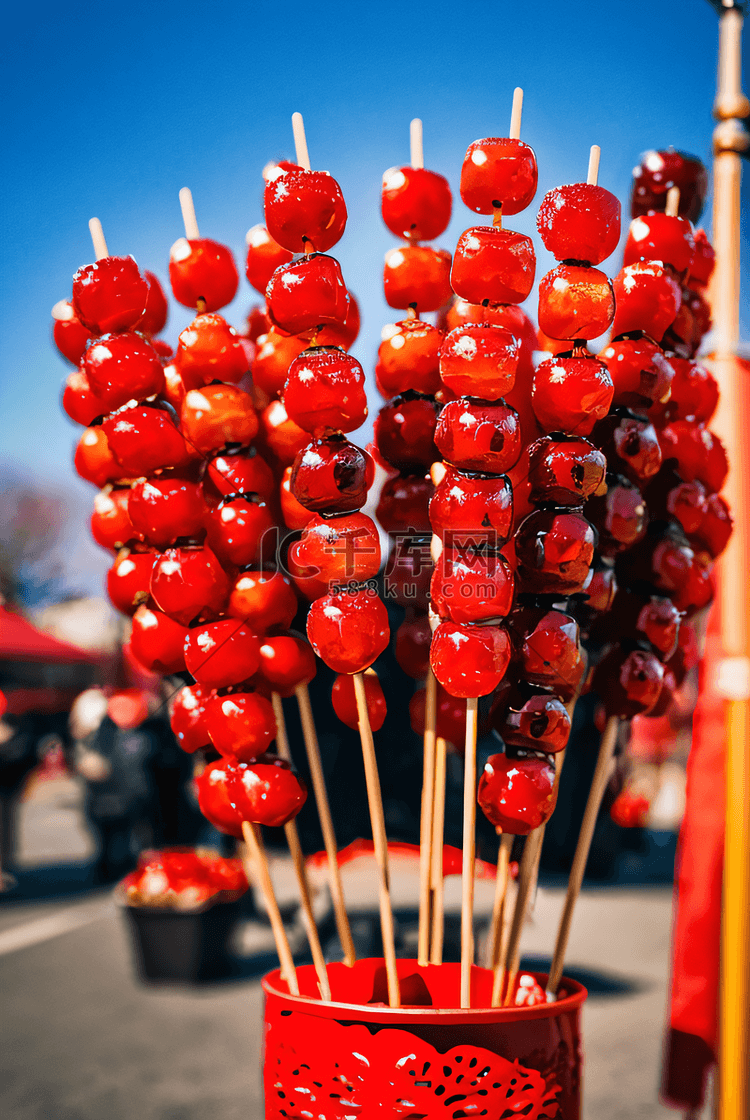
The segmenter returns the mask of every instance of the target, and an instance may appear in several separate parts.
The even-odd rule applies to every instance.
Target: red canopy
[[[100,655],[60,640],[35,628],[20,615],[0,605],[0,660],[57,664],[84,663],[92,664],[100,661]]]

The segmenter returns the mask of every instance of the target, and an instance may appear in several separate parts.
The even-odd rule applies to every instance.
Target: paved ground
[[[0,903],[0,986],[4,1012],[0,1029],[0,1113],[9,1120],[251,1120],[262,1117],[259,1068],[262,1006],[257,978],[192,990],[146,990],[135,981],[127,934],[109,892],[89,892],[51,900]],[[658,1105],[657,1090],[665,999],[671,899],[668,887],[587,890],[579,904],[570,945],[569,964],[592,973],[594,991],[585,1012],[586,1072],[586,1120],[650,1120],[677,1115]],[[46,783],[23,807],[21,856],[25,865],[91,854],[78,817],[76,788],[68,783]],[[540,891],[533,923],[525,931],[524,950],[529,955],[548,956],[562,899],[561,889]],[[266,968],[272,945],[267,927],[257,921],[246,925],[243,946],[248,972]]]

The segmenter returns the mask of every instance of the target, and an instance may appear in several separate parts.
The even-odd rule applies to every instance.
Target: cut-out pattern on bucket
[[[266,1120],[385,1120],[392,1117],[401,1120],[509,1120],[559,1120],[558,1083],[480,1047],[461,1045],[442,1053],[407,1031],[385,1028],[373,1034],[365,1026],[344,1026],[333,1020],[317,1021],[314,1031],[303,1033],[304,1045],[290,1023],[288,1038],[265,1055]]]

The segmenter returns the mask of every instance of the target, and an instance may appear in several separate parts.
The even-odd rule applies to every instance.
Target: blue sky
[[[177,193],[183,184],[192,187],[202,234],[229,244],[241,259],[247,227],[262,219],[260,168],[271,158],[292,155],[290,113],[299,109],[305,117],[312,163],[339,178],[351,219],[336,253],[363,310],[363,331],[353,353],[371,370],[382,324],[392,319],[381,294],[382,257],[394,240],[379,220],[380,175],[388,166],[408,162],[408,125],[414,115],[424,120],[426,165],[448,176],[456,196],[461,161],[468,143],[481,136],[507,134],[513,86],[525,88],[523,136],[537,151],[540,182],[536,203],[509,224],[531,233],[542,194],[557,183],[585,178],[589,145],[602,145],[600,181],[626,203],[631,169],[644,149],[674,144],[708,160],[710,156],[718,20],[707,0],[614,0],[598,5],[582,0],[466,6],[455,3],[333,3],[266,5],[227,2],[87,3],[13,5],[6,14],[2,86],[7,168],[3,201],[2,297],[5,310],[0,378],[1,456],[21,472],[70,487],[72,537],[94,490],[74,481],[70,459],[76,431],[59,408],[60,383],[68,370],[50,343],[50,307],[69,294],[72,272],[93,257],[86,223],[93,214],[101,217],[111,252],[132,254],[165,281],[169,246],[182,233]],[[86,549],[79,584],[94,588],[107,560]],[[451,249],[472,217],[457,198],[453,221],[440,243]],[[225,314],[238,325],[254,297],[243,277],[240,294]],[[172,313],[165,336],[173,341],[191,316],[183,308]],[[539,275],[552,264],[540,250]],[[620,265],[616,255],[605,266],[612,274]]]

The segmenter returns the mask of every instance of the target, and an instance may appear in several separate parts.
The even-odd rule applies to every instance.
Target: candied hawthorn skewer
[[[426,618],[427,605],[423,574],[424,534],[429,528],[427,505],[433,488],[427,473],[437,453],[432,439],[437,416],[434,394],[440,390],[439,351],[444,332],[419,319],[419,310],[429,310],[419,269],[407,260],[402,269],[400,305],[408,306],[406,319],[384,329],[376,369],[377,386],[384,397],[396,397],[382,408],[376,426],[376,441],[380,454],[397,472],[383,487],[376,515],[387,534],[395,534],[387,574],[393,569],[392,584],[398,601],[416,616],[403,624],[412,627],[421,615]],[[384,222],[393,233],[406,239],[410,246],[439,236],[445,229],[451,216],[452,196],[445,177],[424,168],[423,127],[419,118],[410,123],[410,167],[391,168],[383,175],[381,207]],[[430,667],[426,666],[427,691],[423,743],[423,781],[420,820],[420,886],[418,960],[425,965],[430,960],[430,932],[433,888],[432,859],[435,774],[435,707],[436,683]],[[392,254],[388,254],[384,282],[386,300],[393,304],[388,263]],[[396,656],[410,675],[422,675],[419,669],[408,663],[408,653]]]
[[[352,594],[332,588],[354,578],[359,583],[376,575],[380,565],[380,549],[373,521],[356,511],[326,520],[325,513],[338,514],[342,497],[336,485],[332,493],[324,487],[314,502],[318,511],[303,531],[302,539],[290,549],[290,563],[296,580],[313,600],[306,627],[312,647],[332,669],[353,675],[380,887],[380,910],[389,998],[392,1007],[400,1003],[388,878],[388,857],[381,795],[362,673],[384,649],[388,639],[387,613],[382,603],[361,589]],[[298,424],[319,440],[359,427],[367,413],[361,366],[341,349],[323,350],[313,345],[291,364],[284,388],[284,403]],[[325,322],[315,310],[323,305],[316,294],[314,276],[311,285],[291,286],[283,302],[286,328],[315,329]],[[289,212],[289,228],[301,236],[304,249],[316,244],[318,185],[302,175],[296,189],[297,212]],[[292,471],[291,492],[303,505],[311,501],[314,475],[329,477],[328,456],[315,453],[301,456]],[[293,119],[298,162],[309,167],[302,117],[297,113]],[[282,245],[293,247],[272,224],[278,195],[266,188],[266,224]],[[279,286],[283,265],[268,284],[269,310],[274,319],[274,285]],[[336,212],[343,215],[340,234],[323,246],[333,245],[343,231],[346,214],[343,198]],[[322,259],[338,263],[309,252],[304,259],[311,265]],[[354,499],[355,507],[367,496],[364,486]],[[318,284],[328,283],[322,274]]]
[[[596,667],[592,684],[603,700],[608,718],[601,742],[597,764],[571,871],[566,899],[559,926],[548,986],[549,993],[554,997],[559,986],[575,903],[580,889],[595,824],[604,792],[609,779],[620,720],[641,712],[646,714],[658,704],[664,692],[665,671],[662,663],[672,652],[680,616],[679,612],[655,599],[648,600],[638,614],[636,604],[630,605],[627,592],[620,591],[613,607],[625,613],[625,626],[617,632],[614,615],[609,628],[617,633],[618,638]],[[674,226],[683,220],[678,218],[679,192],[672,188],[667,200],[667,211],[661,218],[662,245],[671,245],[668,238],[676,233],[680,254],[688,241],[689,223],[684,223],[686,229],[675,230]],[[610,468],[621,469],[623,450],[604,441]],[[644,318],[633,317],[632,327],[642,330],[648,328],[653,313],[644,307]],[[684,259],[670,249],[668,253],[661,253],[669,266],[675,267],[673,258],[682,263]],[[639,642],[634,648],[630,643],[633,621],[630,615],[636,612],[633,636]],[[641,485],[652,475],[650,471],[637,478]],[[615,541],[608,546],[622,551],[622,546]],[[647,236],[635,239],[648,241]],[[631,460],[631,472],[636,464]],[[660,457],[655,461],[658,469]]]
[[[470,972],[474,954],[472,927],[473,899],[473,853],[476,809],[476,741],[477,697],[489,693],[500,683],[510,661],[510,639],[496,621],[508,614],[512,600],[512,575],[501,553],[510,532],[510,518],[503,518],[497,496],[510,492],[504,474],[515,466],[521,452],[519,415],[501,399],[513,386],[520,357],[520,340],[503,327],[490,323],[457,327],[447,338],[440,353],[441,377],[453,389],[466,395],[445,405],[434,438],[438,449],[471,497],[454,508],[453,489],[438,497],[444,477],[429,508],[434,531],[442,530],[442,537],[433,538],[439,559],[430,585],[433,607],[441,619],[432,639],[431,662],[437,678],[452,694],[467,698],[466,744],[464,758],[464,842],[462,878],[461,1007],[470,1006]],[[531,288],[535,265],[531,240],[502,228],[502,213],[517,213],[530,203],[536,189],[536,161],[533,151],[519,140],[521,90],[514,94],[511,136],[506,140],[489,138],[472,143],[464,160],[461,179],[462,199],[477,212],[494,214],[492,227],[474,227],[461,235],[454,259],[451,283],[459,296],[475,304],[522,302]],[[484,539],[487,564],[482,581],[494,589],[490,597],[481,586],[473,565],[458,556],[463,542],[444,530],[452,521],[482,510],[481,490],[492,492],[500,519],[495,528],[489,528],[485,513],[470,529]],[[475,485],[476,471],[483,486]],[[463,602],[455,594],[460,586]],[[467,586],[474,595],[462,593]]]
[[[603,307],[603,319],[590,314],[592,264],[598,263],[614,249],[619,235],[619,205],[614,197],[597,185],[600,149],[595,144],[590,151],[587,183],[558,188],[543,199],[538,222],[545,243],[559,259],[576,260],[576,265],[559,265],[540,285],[540,325],[573,343],[573,361],[558,357],[542,365],[535,376],[534,408],[543,428],[552,433],[535,442],[529,452],[529,476],[532,502],[542,506],[519,526],[515,539],[518,568],[518,593],[538,595],[552,590],[561,597],[581,592],[589,579],[595,536],[580,512],[585,498],[599,489],[604,480],[605,457],[583,436],[593,428],[592,403],[604,416],[612,399],[611,381],[602,363],[589,367],[585,340],[605,330],[615,310],[609,282],[600,272],[595,275],[594,308]],[[531,799],[537,806],[537,818],[515,822],[511,815],[497,814],[498,796],[490,796],[491,784],[480,785],[479,801],[492,821],[513,832],[527,831],[513,918],[494,971],[493,1005],[510,1002],[514,995],[521,932],[528,900],[534,890],[546,821],[554,808],[571,717],[583,670],[577,624],[569,614],[545,611],[540,605],[536,612],[520,606],[515,614],[518,670],[522,680],[534,681],[530,697],[512,705],[498,726],[506,742],[506,755],[497,757],[500,765],[498,790],[504,790],[503,767],[513,767],[536,789]],[[566,381],[566,392],[559,400],[545,401],[544,393]],[[534,680],[533,666],[549,643],[543,676]],[[592,375],[600,385],[599,396],[582,391]],[[561,749],[553,768],[548,767],[546,749]],[[543,380],[545,364],[555,369],[554,376]],[[575,276],[564,273],[565,268],[577,269]],[[542,323],[546,314],[555,318]],[[606,292],[603,304],[598,292]]]

